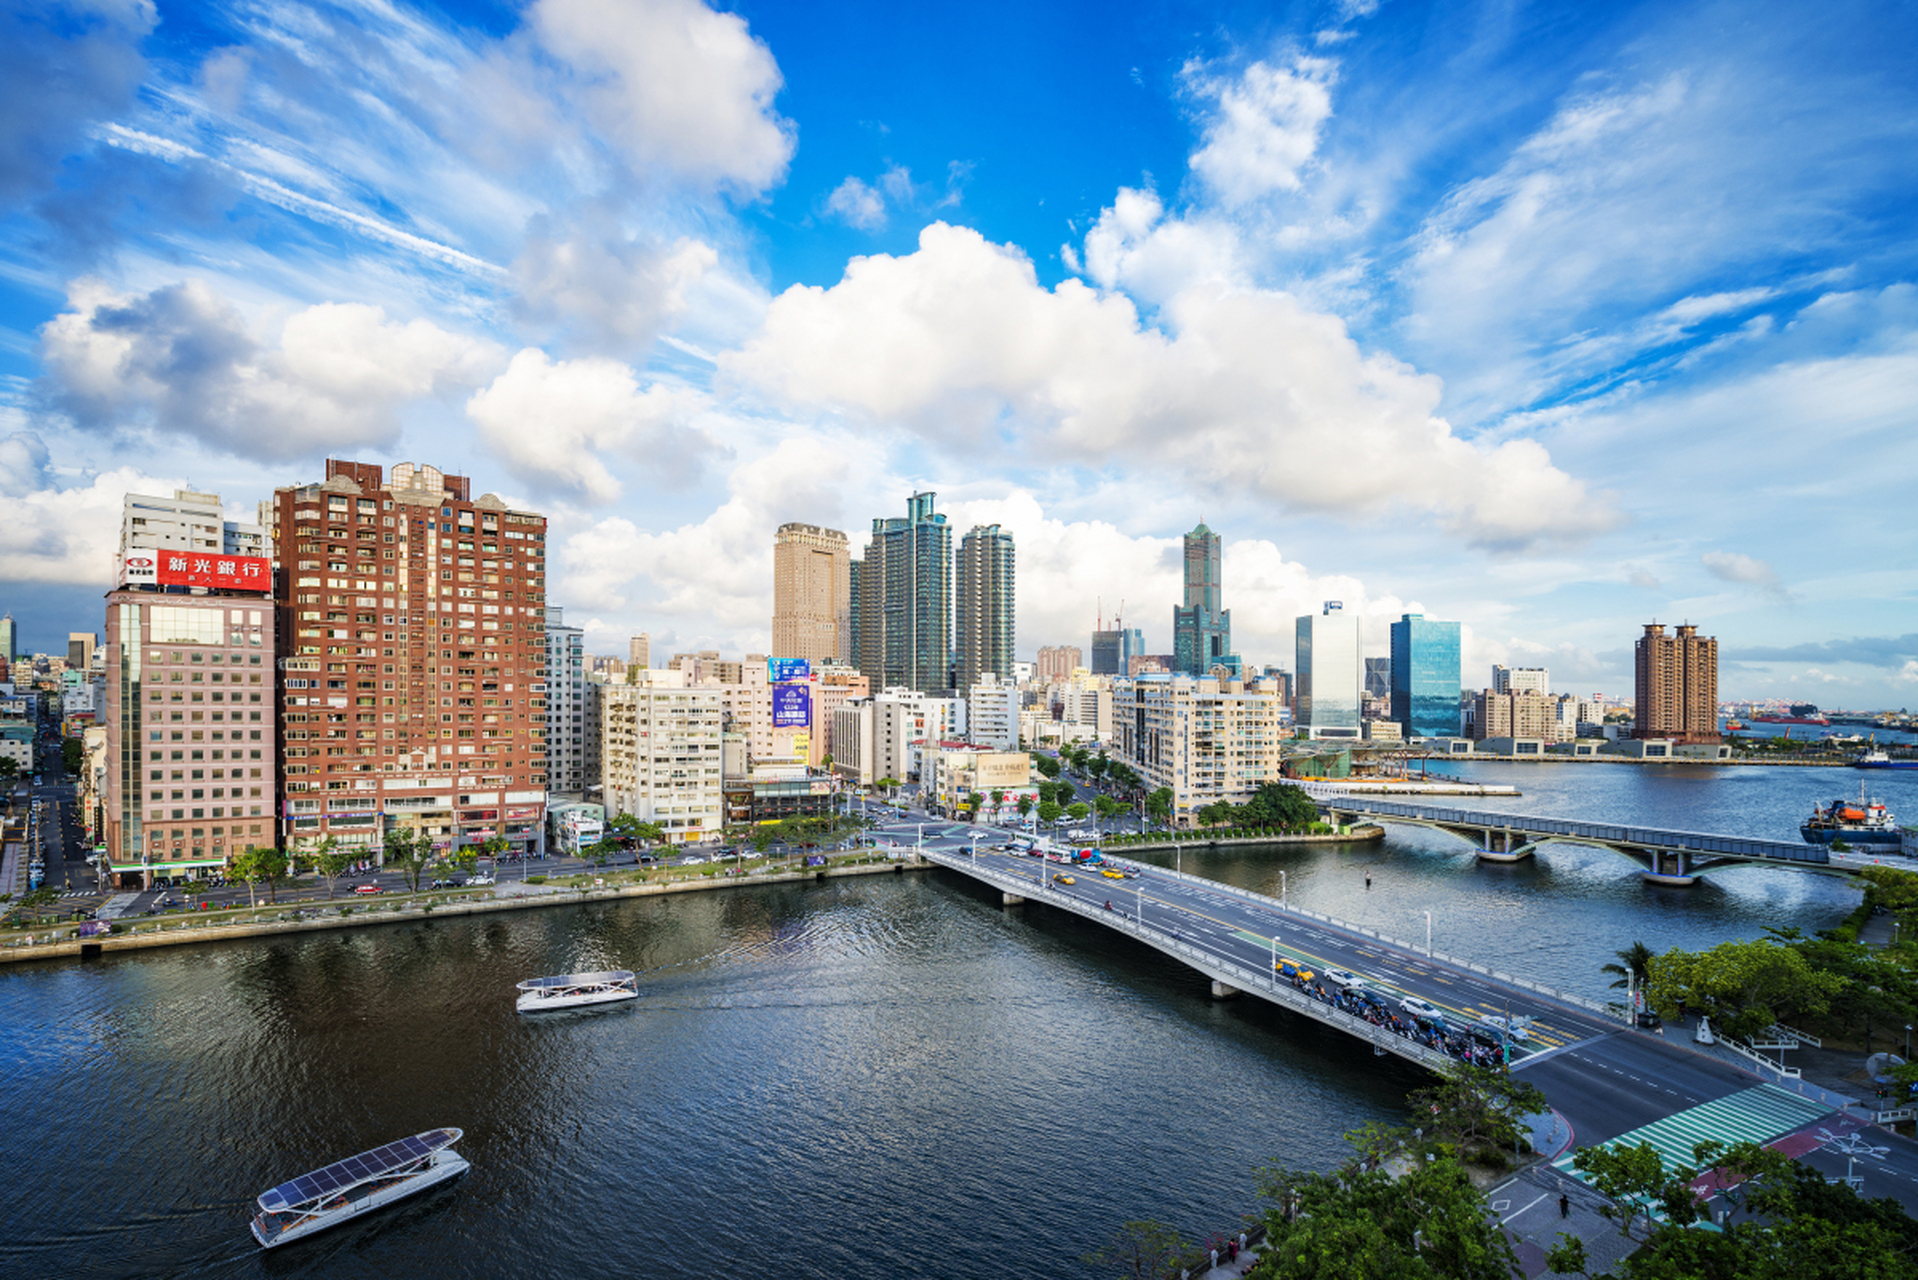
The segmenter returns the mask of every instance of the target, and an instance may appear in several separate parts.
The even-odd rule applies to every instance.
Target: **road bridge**
[[[1551,842],[1577,844],[1610,850],[1638,862],[1646,879],[1659,884],[1692,885],[1702,874],[1728,866],[1753,863],[1843,874],[1852,868],[1833,861],[1825,847],[1812,844],[1619,825],[1377,800],[1327,791],[1314,795],[1322,810],[1340,823],[1367,819],[1426,827],[1456,835],[1475,844],[1480,860],[1511,863],[1532,856],[1539,846]]]
[[[1251,995],[1359,1038],[1374,1048],[1438,1070],[1454,1060],[1444,1052],[1301,990],[1274,970],[1285,959],[1321,972],[1330,965],[1359,972],[1396,1015],[1402,998],[1415,995],[1437,1006],[1456,1035],[1490,1014],[1517,1014],[1532,1018],[1531,1038],[1512,1045],[1513,1060],[1620,1029],[1622,1017],[1597,1002],[1385,937],[1377,932],[1283,904],[1267,896],[1144,863],[1134,878],[1118,881],[1102,878],[1097,867],[1065,868],[1037,859],[988,851],[975,852],[926,846],[920,856],[997,889],[1007,905],[1038,901],[1123,933],[1209,977],[1216,997]]]

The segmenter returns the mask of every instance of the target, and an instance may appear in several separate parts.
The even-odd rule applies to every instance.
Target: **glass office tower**
[[[1297,723],[1314,737],[1355,737],[1359,735],[1363,676],[1358,615],[1344,614],[1341,602],[1325,602],[1322,614],[1297,617],[1296,632]]]
[[[1461,654],[1460,623],[1427,619],[1423,615],[1408,613],[1391,625],[1391,714],[1406,738],[1452,736],[1460,733]]]

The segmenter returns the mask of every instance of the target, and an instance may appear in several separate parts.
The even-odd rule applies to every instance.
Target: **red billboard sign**
[[[152,584],[269,593],[272,588],[271,562],[268,558],[141,548],[124,556],[122,579],[127,584]]]

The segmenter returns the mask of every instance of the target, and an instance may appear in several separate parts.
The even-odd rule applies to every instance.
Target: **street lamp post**
[[[1287,879],[1285,870],[1281,869],[1279,872],[1281,879],[1281,902],[1282,910],[1286,909],[1287,905]]]
[[[1424,911],[1427,928],[1427,940],[1426,947],[1429,960],[1432,956],[1432,912],[1429,910]]]
[[[977,851],[978,843],[985,833],[983,832],[975,832],[970,837],[972,842],[971,849],[971,858],[976,864]]]
[[[1270,938],[1271,952],[1271,972],[1273,980],[1276,984],[1276,979],[1278,968],[1278,964],[1276,954],[1276,948],[1278,939],[1276,934]]]

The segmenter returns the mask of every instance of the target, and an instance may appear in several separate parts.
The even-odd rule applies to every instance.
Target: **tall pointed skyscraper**
[[[1215,667],[1223,667],[1236,676],[1241,668],[1240,658],[1232,652],[1230,611],[1222,608],[1222,539],[1202,522],[1184,537],[1184,605],[1175,607],[1174,630],[1176,669],[1181,673],[1203,677]]]
[[[957,620],[958,671],[956,688],[964,696],[984,673],[993,673],[1005,680],[1011,680],[1015,638],[1014,590],[1015,582],[1015,557],[1013,536],[995,525],[976,526],[962,539],[957,568],[958,615]]]

